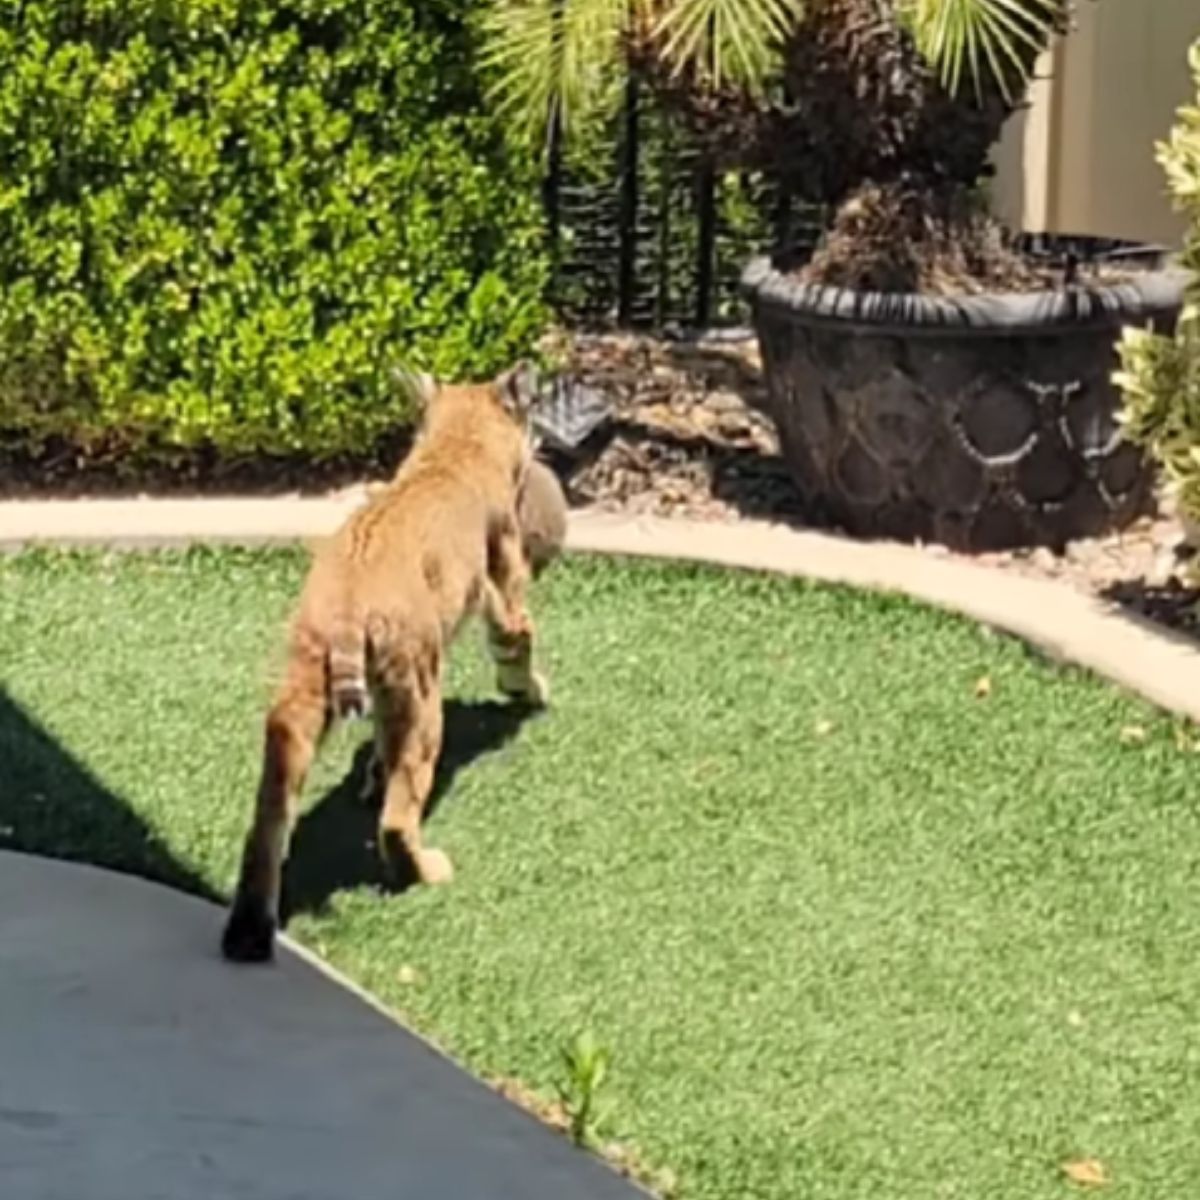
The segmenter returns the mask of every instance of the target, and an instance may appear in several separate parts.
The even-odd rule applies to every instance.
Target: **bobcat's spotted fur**
[[[531,456],[522,372],[518,368],[489,386],[432,387],[417,443],[392,481],[374,493],[315,554],[294,619],[286,674],[266,721],[264,758],[254,818],[245,846],[240,879],[222,943],[227,958],[254,962],[272,956],[282,869],[299,791],[324,733],[334,719],[373,712],[385,790],[379,826],[380,850],[388,861],[403,854],[425,884],[449,881],[453,868],[444,853],[422,844],[421,821],[442,743],[441,671],[450,642],[465,619],[476,612],[484,616],[501,691],[537,706],[547,702],[547,685],[533,667],[534,632],[525,599],[529,570],[517,517],[517,499]]]

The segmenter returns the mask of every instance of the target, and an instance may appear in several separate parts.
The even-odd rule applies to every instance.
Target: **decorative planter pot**
[[[1140,264],[1128,282],[1109,286],[1075,286],[1053,291],[940,298],[921,295],[871,293],[800,284],[763,258],[745,269],[741,284],[753,310],[766,375],[767,413],[776,423],[789,470],[816,520],[838,525],[859,536],[934,541],[962,550],[981,551],[1028,545],[1063,546],[1067,541],[1120,528],[1147,510],[1152,500],[1152,468],[1139,451],[1121,439],[1115,419],[1121,397],[1112,382],[1116,340],[1123,325],[1151,323],[1164,332],[1174,326],[1188,274],[1163,266],[1163,252],[1144,246],[1077,239],[1052,239],[1054,247]]]

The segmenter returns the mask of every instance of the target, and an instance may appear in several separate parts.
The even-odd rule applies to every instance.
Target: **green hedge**
[[[489,375],[525,349],[541,327],[544,274],[534,164],[515,161],[481,102],[473,76],[472,0],[0,0],[0,435],[35,448],[49,438],[125,454],[206,445],[232,455],[303,452],[316,456],[360,452],[409,415],[388,382],[387,364],[399,358],[449,378]]]

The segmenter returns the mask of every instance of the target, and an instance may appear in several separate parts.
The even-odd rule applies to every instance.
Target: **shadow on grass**
[[[376,843],[378,801],[364,800],[362,793],[371,754],[369,741],[357,751],[352,768],[343,780],[299,818],[292,838],[281,905],[284,922],[294,914],[320,912],[337,892],[366,886],[388,891],[403,891],[415,882],[410,872],[392,876],[382,866]],[[520,705],[496,701],[466,702],[447,700],[444,713],[444,744],[425,818],[434,814],[461,769],[512,741],[533,711]]]
[[[0,848],[84,863],[144,877],[211,900],[219,899],[211,887],[193,871],[178,861],[147,824],[45,731],[5,690],[0,686]]]
[[[177,859],[157,835],[121,798],[109,790],[0,687],[0,849],[84,863],[142,877],[218,902],[224,900],[204,879]],[[414,881],[385,875],[375,844],[378,808],[360,797],[369,756],[369,744],[362,746],[348,775],[299,820],[294,835],[286,874],[284,914],[319,911],[336,892],[365,885],[401,891]],[[496,701],[469,703],[450,700],[445,707],[445,742],[426,816],[431,815],[448,792],[458,771],[513,740],[532,710]]]

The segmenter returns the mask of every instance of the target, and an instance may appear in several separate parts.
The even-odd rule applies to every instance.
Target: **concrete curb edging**
[[[356,488],[323,497],[292,495],[267,498],[91,499],[0,502],[0,551],[40,545],[71,547],[103,546],[126,549],[145,549],[179,547],[198,542],[253,546],[284,544],[315,539],[334,531],[342,519],[366,498],[365,488]]]
[[[569,551],[694,562],[773,573],[900,594],[955,612],[1020,638],[1057,660],[1087,668],[1169,711],[1200,722],[1200,645],[1065,585],[1026,577],[892,543],[862,543],[828,534],[759,522],[723,523],[574,512],[568,532]],[[42,544],[150,548],[181,545],[199,541],[260,546],[310,540],[328,534],[362,499],[363,491],[356,489],[325,498],[41,501],[0,502],[0,550]]]
[[[920,549],[893,543],[862,543],[828,534],[762,523],[727,525],[650,518],[609,518],[596,514],[573,523],[568,545],[578,551],[710,563],[895,593],[960,614],[1024,640],[1057,661],[1086,668],[1170,711],[1200,722],[1200,647],[1186,638],[1064,584],[1010,574],[1000,569],[934,556]]]

